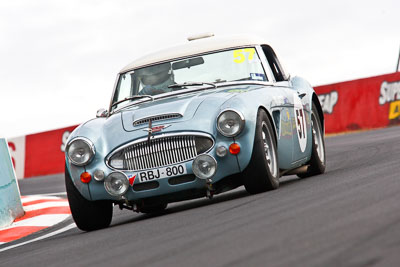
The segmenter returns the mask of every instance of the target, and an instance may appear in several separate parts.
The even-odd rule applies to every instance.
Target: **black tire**
[[[110,225],[112,219],[113,207],[112,202],[107,200],[95,201],[89,201],[84,198],[76,188],[72,181],[72,180],[66,167],[65,172],[65,182],[67,194],[68,199],[72,216],[78,228],[84,231],[90,231],[99,229],[106,228]]]
[[[270,119],[264,110],[259,110],[257,117],[257,121],[252,156],[249,164],[244,173],[244,185],[246,189],[250,194],[255,194],[279,188],[279,174],[277,152],[276,138],[274,132]]]
[[[316,175],[321,174],[325,172],[326,165],[325,142],[324,137],[324,133],[319,115],[316,107],[313,102],[312,109],[311,119],[312,123],[312,152],[310,161],[308,163],[309,166],[306,173],[301,173],[296,176],[301,178],[305,178]]]
[[[166,203],[160,203],[162,204],[148,205],[143,205],[145,206],[141,207],[140,212],[148,214],[153,213],[158,213],[164,211],[166,209],[168,204]]]

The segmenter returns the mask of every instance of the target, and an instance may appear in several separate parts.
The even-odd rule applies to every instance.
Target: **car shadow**
[[[149,214],[139,214],[131,219],[118,222],[111,225],[111,227],[127,224],[140,221],[165,215],[177,213],[196,208],[202,207],[232,200],[250,196],[244,188],[242,190],[220,194],[211,199],[203,198],[186,201],[174,203],[173,202],[174,206],[170,207],[163,211],[155,213]]]
[[[229,201],[237,199],[255,196],[248,193],[243,186],[238,188],[233,191],[229,191],[218,195],[211,199],[205,198],[196,199],[192,200],[174,203],[173,207],[169,207],[165,210],[160,212],[149,214],[138,214],[133,218],[126,220],[121,220],[112,224],[110,227],[113,227],[140,221],[158,217],[164,215],[177,213],[192,209],[203,207],[215,204]],[[295,176],[289,176],[284,178],[280,182],[280,187],[285,187],[302,180]],[[249,203],[247,202],[238,205],[241,206]],[[236,206],[230,208],[226,211],[236,208]],[[269,194],[265,192],[257,195]],[[257,200],[255,199],[249,202]]]

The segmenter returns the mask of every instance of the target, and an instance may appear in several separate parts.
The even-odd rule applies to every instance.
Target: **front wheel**
[[[106,200],[96,201],[90,201],[84,198],[77,189],[73,183],[68,171],[66,167],[65,172],[65,180],[67,195],[69,203],[72,216],[78,228],[84,231],[90,231],[105,228],[109,226],[111,222],[112,218],[113,207],[111,202]]]
[[[324,134],[320,118],[318,112],[314,103],[313,102],[312,109],[311,117],[312,127],[312,151],[311,158],[309,162],[309,166],[306,173],[299,173],[297,177],[304,178],[324,173],[326,166],[325,145]]]
[[[260,110],[257,115],[257,121],[252,156],[249,164],[244,173],[244,185],[246,189],[250,194],[255,194],[279,188],[279,175],[276,140],[270,120],[268,116],[264,110]]]

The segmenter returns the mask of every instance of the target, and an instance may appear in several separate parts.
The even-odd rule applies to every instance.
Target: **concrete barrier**
[[[16,176],[13,167],[9,151],[7,142],[4,138],[0,138],[0,228],[10,225],[17,217],[23,216],[24,212],[22,205],[19,188],[16,180]]]

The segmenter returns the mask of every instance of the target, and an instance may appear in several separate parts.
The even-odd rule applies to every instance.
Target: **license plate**
[[[148,170],[140,172],[137,175],[137,180],[138,178],[140,183],[150,181],[166,178],[171,177],[182,175],[187,173],[186,167],[185,164],[179,164],[171,166],[170,166],[157,169]]]

